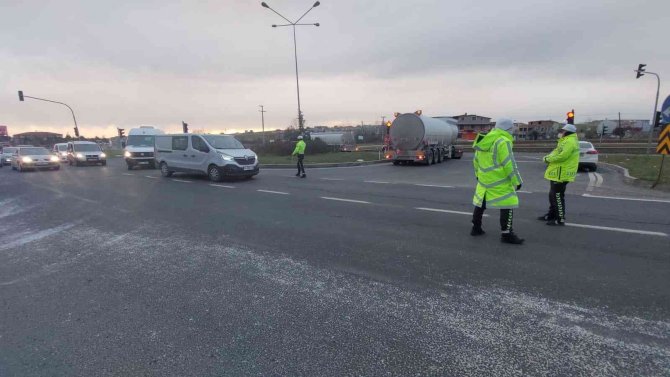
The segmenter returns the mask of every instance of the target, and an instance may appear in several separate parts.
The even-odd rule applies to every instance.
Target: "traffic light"
[[[22,101],[24,101],[24,96],[22,91],[18,91],[19,100]]]
[[[183,132],[184,133],[188,133],[188,124],[183,121],[182,120]]]
[[[608,126],[607,125],[603,125],[602,130],[602,135],[606,134],[608,130]]]
[[[567,123],[570,124],[574,125],[574,109],[567,113]]]
[[[637,74],[636,79],[638,79],[644,75],[644,71],[645,71],[646,64],[639,64],[637,71]]]
[[[124,136],[124,130],[126,129],[117,128],[118,132],[118,134],[119,138],[125,137]]]
[[[661,120],[662,114],[659,110],[658,112],[657,110],[654,122],[654,126],[652,127],[656,128],[661,126]]]
[[[76,137],[79,138],[80,136],[79,132],[78,127],[74,127],[74,132]]]
[[[386,128],[386,133],[389,134],[392,123],[390,120],[388,122],[387,120],[385,124]]]

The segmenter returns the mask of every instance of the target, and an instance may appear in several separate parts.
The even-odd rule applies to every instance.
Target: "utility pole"
[[[265,146],[264,120],[264,113],[268,111],[266,111],[265,112],[264,107],[263,105],[259,105],[259,107],[262,109],[258,111],[261,113],[262,117],[262,145]]]
[[[652,137],[654,130],[654,125],[658,103],[660,87],[660,75],[657,73],[646,71],[646,64],[639,64],[638,69],[634,70],[637,74],[636,79],[638,79],[646,74],[654,75],[657,79],[657,90],[655,102],[653,111],[652,116],[650,122],[650,129],[649,133],[647,154],[651,154],[653,149],[652,142]]]

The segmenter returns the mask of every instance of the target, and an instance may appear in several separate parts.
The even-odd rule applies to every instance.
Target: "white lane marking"
[[[454,186],[444,185],[426,184],[412,184],[416,186],[427,187],[445,188],[454,188]]]
[[[122,173],[122,175],[129,176],[133,176],[136,174],[126,173]]]
[[[640,230],[621,228],[600,226],[588,225],[584,224],[566,223],[566,226],[570,226],[574,227],[594,229],[613,231],[628,233],[632,233],[646,235],[660,236],[664,237],[668,237],[668,234],[661,232],[646,231]]]
[[[534,192],[520,190],[515,192],[520,193],[532,194]]]
[[[589,191],[587,192],[593,191],[596,178],[594,173],[589,172],[588,175],[589,178],[589,182],[586,190]]]
[[[210,184],[210,186],[215,187],[226,188],[230,189],[234,189],[236,187],[232,186],[216,184]]]
[[[157,179],[159,177],[153,176],[144,176],[147,178],[153,179]]]
[[[583,194],[582,197],[596,198],[602,199],[621,200],[634,201],[653,202],[666,203],[670,203],[670,200],[658,199],[645,199],[639,198],[619,197],[607,196],[603,196],[588,194]]]
[[[263,190],[259,189],[258,192],[261,192],[275,194],[285,195],[289,195],[289,193],[285,192],[274,191],[268,190]]]
[[[347,199],[342,198],[326,197],[320,197],[323,199],[337,201],[347,202],[363,204],[371,204],[370,202],[357,200]]]
[[[600,188],[604,180],[601,174],[597,173],[594,173],[594,174],[596,178],[596,182],[595,186]]]
[[[472,216],[472,212],[459,211],[442,209],[432,208],[428,208],[418,207],[414,209],[425,211],[437,212],[444,213],[456,214]],[[484,213],[483,217],[488,217],[489,215]]]
[[[368,181],[364,181],[364,183],[383,184],[390,184],[390,182],[382,181],[376,181],[370,180]]]
[[[52,228],[39,231],[27,231],[19,234],[13,239],[9,242],[5,243],[0,246],[0,250],[4,250],[13,248],[18,247],[31,242],[40,240],[47,237],[54,235],[67,230],[75,226],[75,223],[68,223]]]
[[[172,181],[184,183],[190,183],[193,181],[184,180],[176,179],[172,179]]]
[[[337,178],[320,178],[321,180],[332,181],[342,181],[345,179]]]

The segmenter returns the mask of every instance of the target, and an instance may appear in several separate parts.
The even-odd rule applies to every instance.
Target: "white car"
[[[11,165],[12,159],[13,159],[13,155],[17,152],[18,148],[16,147],[4,147],[1,152],[0,155],[0,164],[7,165]]]
[[[584,141],[580,141],[579,144],[580,154],[579,165],[579,169],[582,169],[586,171],[597,171],[598,156],[598,152],[590,142]]]
[[[68,157],[67,150],[67,143],[58,143],[54,145],[52,149],[52,153],[56,154],[60,159],[61,162],[67,162],[68,160],[67,155]]]
[[[40,147],[19,147],[15,153],[12,159],[11,165],[12,169],[21,172],[23,172],[29,169],[36,170],[43,169],[56,170],[60,170],[60,161],[58,156],[51,154],[46,148]]]

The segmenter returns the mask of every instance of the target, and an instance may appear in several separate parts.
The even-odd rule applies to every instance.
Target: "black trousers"
[[[303,159],[304,161],[304,154],[298,154],[298,159],[297,164],[298,174],[305,174],[304,164]]]
[[[513,209],[500,209],[500,221],[501,231],[504,233],[508,233],[512,231],[513,219]],[[475,206],[473,213],[473,217],[472,222],[475,228],[482,228],[482,220],[484,212],[486,209],[486,197],[483,201],[481,207]]]
[[[548,220],[557,220],[564,221],[565,219],[566,208],[565,203],[565,193],[568,182],[560,182],[550,181],[549,201],[550,205],[548,215]]]

